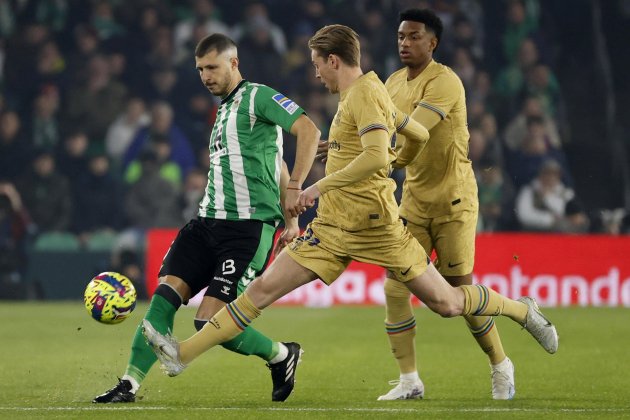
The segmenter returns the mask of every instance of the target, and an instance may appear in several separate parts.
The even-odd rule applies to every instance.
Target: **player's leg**
[[[423,398],[424,394],[424,385],[419,376],[416,364],[415,338],[416,334],[416,323],[410,299],[411,294],[408,288],[402,283],[391,278],[386,278],[384,286],[386,317],[385,328],[392,353],[399,367],[399,381],[391,381],[397,385],[387,393],[378,397],[378,401]],[[427,219],[425,224],[415,225],[407,224],[408,229],[419,242],[428,255],[434,247],[428,227],[431,220]]]
[[[156,330],[163,334],[167,334],[172,332],[175,313],[181,305],[205,286],[205,280],[212,264],[211,250],[207,247],[208,243],[205,229],[202,222],[198,220],[192,220],[181,229],[164,257],[160,272],[160,284],[155,291],[148,309],[133,338],[129,360],[123,377],[116,386],[105,393],[95,398],[93,402],[103,403],[118,402],[131,402],[135,400],[135,395],[149,371],[157,359],[142,333],[143,320],[149,320]]]
[[[329,284],[340,275],[351,261],[346,257],[336,257],[344,254],[343,250],[334,248],[346,246],[339,238],[339,230],[335,228],[325,227],[315,229],[316,222],[304,232],[303,236],[294,240],[252,284],[234,301],[221,310],[197,333],[187,340],[179,343],[156,332],[149,323],[145,323],[145,334],[169,375],[174,376],[182,372],[188,363],[204,352],[216,345],[234,338],[248,326],[261,312],[264,308],[295,289],[319,277]]]
[[[258,221],[224,221],[214,228],[214,233],[220,240],[216,271],[210,276],[212,279],[196,315],[195,326],[199,331],[206,322],[228,303],[237,298],[262,270],[268,261],[274,240],[275,226]],[[273,384],[272,401],[285,401],[293,389],[297,364],[302,350],[298,343],[283,343],[272,340],[252,327],[247,327],[243,332],[231,340],[221,344],[225,349],[244,355],[255,355],[266,361],[271,371]]]
[[[475,239],[477,224],[477,211],[461,211],[434,219],[431,228],[435,238],[435,249],[438,257],[435,265],[438,270],[451,286],[456,287],[464,285],[472,285],[472,273],[474,264],[475,246]],[[475,316],[469,315],[464,317],[470,331],[480,347],[488,357],[491,368],[492,388],[492,395],[494,399],[511,399],[515,394],[514,375],[514,368],[511,361],[505,354],[494,318],[489,316]],[[408,225],[410,232],[414,233],[413,226]]]

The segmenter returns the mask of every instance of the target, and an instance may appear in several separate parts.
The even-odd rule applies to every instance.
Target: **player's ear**
[[[431,39],[430,46],[431,44],[431,51],[434,52],[438,45],[438,40],[436,36],[433,36]]]
[[[239,61],[238,57],[232,57],[230,60],[231,64],[231,68],[233,69],[237,69],[239,65]]]
[[[329,54],[328,58],[328,62],[333,69],[338,69],[339,59],[336,55],[332,54]]]

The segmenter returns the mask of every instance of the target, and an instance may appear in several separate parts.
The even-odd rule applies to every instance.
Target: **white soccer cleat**
[[[421,380],[414,381],[404,380],[393,380],[388,382],[391,385],[397,385],[386,394],[379,396],[377,400],[380,401],[405,400],[410,399],[422,399],[424,395],[424,386]]]
[[[179,344],[175,338],[170,334],[164,335],[158,332],[151,324],[148,320],[144,319],[142,323],[142,331],[144,336],[161,363],[161,368],[167,375],[172,377],[181,374],[186,367],[186,365],[181,362],[179,352]]]
[[[528,310],[525,323],[523,326],[538,342],[547,352],[552,354],[556,352],[558,348],[558,336],[555,326],[543,315],[534,299],[530,297],[522,297],[517,300],[528,305]]]
[[[514,366],[510,359],[507,356],[504,361],[496,365],[491,365],[492,391],[492,397],[496,400],[509,400],[513,398],[515,394]]]

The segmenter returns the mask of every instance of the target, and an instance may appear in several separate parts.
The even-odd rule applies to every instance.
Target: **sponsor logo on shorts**
[[[230,285],[234,284],[232,283],[234,282],[230,280],[223,277],[217,276],[216,275],[213,279],[213,280],[229,284]]]
[[[448,266],[449,268],[453,268],[462,264],[464,263],[462,262],[456,263],[454,264],[450,262],[449,261]]]
[[[221,293],[225,294],[226,295],[230,295],[230,286],[224,285],[222,288]]]
[[[401,271],[402,276],[403,275],[406,275],[410,270],[412,268],[411,266],[406,269],[407,270]]]
[[[216,318],[214,317],[213,317],[207,322],[212,325],[217,329],[219,329],[221,328],[220,324]]]

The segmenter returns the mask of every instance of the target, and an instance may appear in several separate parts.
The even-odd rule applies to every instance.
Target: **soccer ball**
[[[109,324],[116,324],[125,320],[131,313],[136,305],[136,291],[132,283],[127,277],[115,272],[103,272],[93,278],[87,286],[84,295],[84,301],[85,307],[92,318],[102,323]]]

